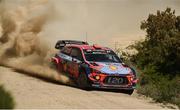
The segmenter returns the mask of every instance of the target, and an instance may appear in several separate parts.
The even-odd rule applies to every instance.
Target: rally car
[[[123,89],[129,93],[130,94],[132,94],[135,88],[137,81],[136,74],[135,70],[123,63],[121,59],[109,48],[96,45],[89,45],[87,42],[70,40],[61,40],[56,43],[55,48],[61,50],[52,58],[52,62],[56,65],[57,69],[61,72],[67,73],[71,78],[75,79],[76,82],[79,88],[85,89],[94,87],[97,88],[118,89]]]

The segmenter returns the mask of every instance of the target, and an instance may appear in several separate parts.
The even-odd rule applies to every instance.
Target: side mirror
[[[124,58],[120,57],[120,60],[123,61],[124,61]]]

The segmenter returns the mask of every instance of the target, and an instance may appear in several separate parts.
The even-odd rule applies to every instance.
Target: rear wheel
[[[77,80],[77,84],[79,88],[86,90],[89,90],[91,86],[90,87],[90,83],[85,73],[84,72],[80,74]]]

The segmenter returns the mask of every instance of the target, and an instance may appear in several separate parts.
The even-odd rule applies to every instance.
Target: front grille
[[[127,77],[121,76],[107,76],[104,80],[104,84],[113,85],[124,85],[128,84],[128,80]]]

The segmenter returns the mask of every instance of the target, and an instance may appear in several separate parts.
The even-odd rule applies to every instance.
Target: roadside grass
[[[167,75],[163,75],[162,73],[158,73],[152,68],[148,68],[143,70],[139,74],[139,82],[137,88],[137,93],[144,95],[148,97],[150,97],[156,102],[162,103],[166,105],[168,103],[169,103],[177,105],[180,109],[180,77],[179,75],[175,76],[172,79],[171,77]]]

